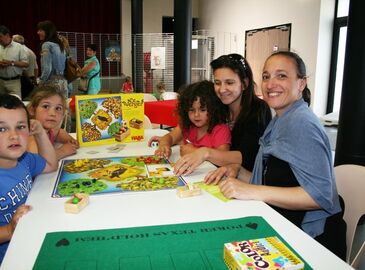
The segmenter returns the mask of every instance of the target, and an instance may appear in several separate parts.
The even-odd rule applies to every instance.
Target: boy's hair
[[[222,103],[220,99],[217,96],[214,89],[214,84],[209,81],[205,80],[203,81],[191,84],[179,90],[180,95],[177,109],[180,119],[181,128],[184,130],[188,130],[192,124],[188,116],[189,110],[192,106],[194,102],[199,98],[201,107],[206,107],[208,114],[209,119],[208,130],[209,134],[217,124],[224,123],[228,120],[228,107]]]
[[[57,88],[50,85],[42,85],[44,86],[37,87],[35,88],[30,97],[30,101],[28,106],[34,108],[32,109],[36,109],[39,105],[43,99],[58,95],[61,99],[64,110],[66,113],[67,108],[66,103],[66,99],[63,94]]]
[[[26,113],[28,126],[30,129],[30,117],[28,112],[23,102],[17,97],[13,95],[9,94],[0,94],[0,108],[3,108],[11,110],[20,109],[24,109]]]

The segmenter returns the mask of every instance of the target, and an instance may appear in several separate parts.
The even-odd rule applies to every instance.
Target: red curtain
[[[51,0],[0,0],[0,12],[1,10],[0,24],[7,26],[13,34],[20,34],[24,36],[26,40],[26,45],[30,48],[37,54],[39,51],[39,39],[37,33],[37,22],[45,20],[50,20],[54,22],[58,31],[95,33],[120,33],[120,0],[63,0],[59,1]]]

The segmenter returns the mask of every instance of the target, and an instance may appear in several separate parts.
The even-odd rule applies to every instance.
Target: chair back
[[[144,102],[153,101],[157,101],[157,98],[153,95],[149,93],[143,93],[144,97]]]
[[[347,225],[346,241],[347,247],[346,261],[354,267],[358,265],[365,250],[365,240],[360,249],[354,258],[355,259],[351,262],[352,247],[357,226],[360,219],[365,213],[365,197],[364,193],[365,189],[365,166],[347,164],[345,165],[340,165],[335,167],[335,172],[337,188],[339,193],[343,198],[345,203],[344,219]]]
[[[144,115],[144,119],[143,126],[144,124],[144,129],[152,129],[153,127],[151,122],[148,116],[146,115]]]
[[[161,94],[161,99],[164,100],[170,100],[177,99],[178,97],[178,93],[176,92],[165,92]]]

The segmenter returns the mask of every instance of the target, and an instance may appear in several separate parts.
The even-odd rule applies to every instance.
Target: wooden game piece
[[[131,134],[131,132],[129,128],[128,128],[124,131],[125,132],[121,131],[118,133],[114,135],[115,140],[119,142],[121,142],[127,137]]]
[[[79,213],[82,209],[86,207],[86,206],[89,202],[89,195],[84,193],[77,193],[71,198],[65,202],[64,207],[66,213],[75,213],[73,214]]]
[[[194,184],[189,183],[187,186],[177,187],[177,194],[180,198],[184,198],[189,197],[196,196],[201,194],[201,189],[198,185],[193,183]]]
[[[134,118],[129,121],[129,126],[135,128],[135,129],[139,129],[143,127],[143,121],[142,121],[138,119]]]

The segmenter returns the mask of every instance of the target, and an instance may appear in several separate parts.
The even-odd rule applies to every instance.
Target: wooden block
[[[89,201],[89,195],[84,193],[78,193],[74,195],[70,198],[70,199],[66,201],[64,205],[65,211],[67,213],[74,213],[74,214],[78,213],[84,208],[88,205]],[[79,200],[76,204],[74,201],[75,199],[78,200]]]
[[[139,129],[143,127],[143,121],[135,118],[131,119],[129,122],[129,126],[135,128],[135,129]]]
[[[120,131],[120,132],[114,135],[115,140],[119,142],[121,142],[127,137],[131,134],[131,132],[129,128],[124,132]]]
[[[189,185],[176,188],[177,194],[180,198],[184,198],[189,197],[196,196],[201,194],[201,189],[198,185],[194,184],[190,184],[190,188],[189,189]]]

